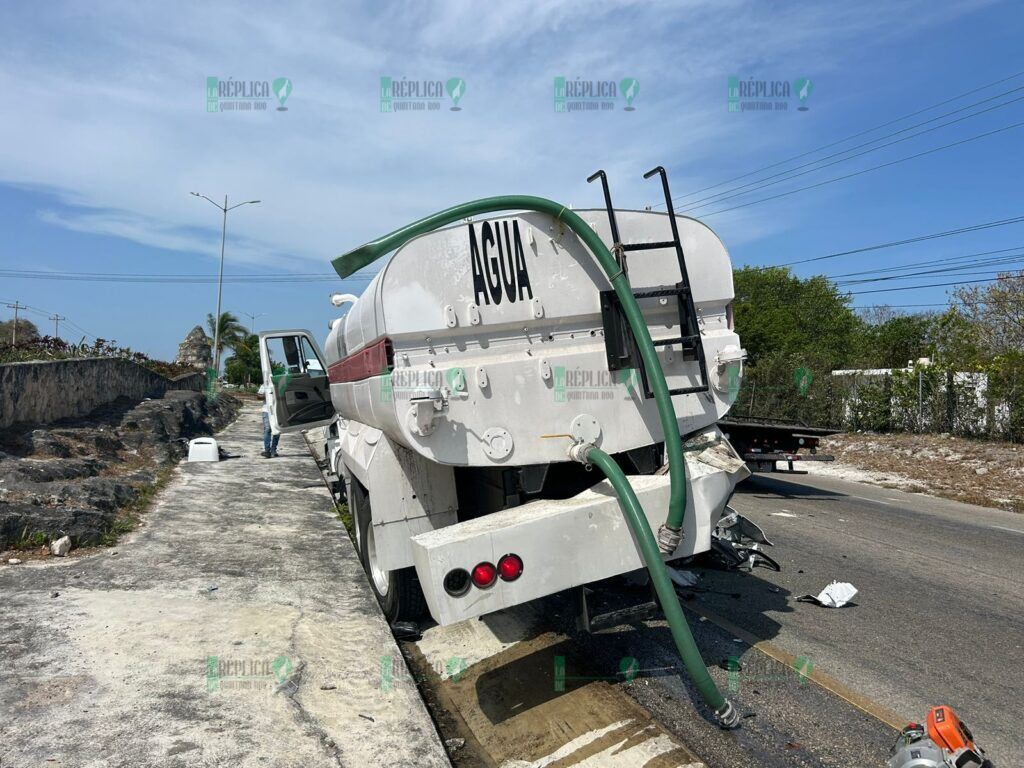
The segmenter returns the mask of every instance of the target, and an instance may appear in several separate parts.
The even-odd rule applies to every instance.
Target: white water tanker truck
[[[749,472],[716,425],[736,398],[745,357],[732,321],[733,281],[729,254],[713,231],[698,220],[674,214],[665,173],[659,166],[645,176],[660,176],[668,213],[613,209],[604,172],[600,172],[606,208],[574,211],[544,198],[521,196],[487,198],[444,210],[340,256],[333,263],[342,278],[390,254],[360,297],[335,293],[332,302],[349,310],[333,322],[322,351],[308,330],[271,331],[260,334],[264,379],[275,387],[274,419],[283,433],[332,424],[327,450],[331,471],[344,483],[359,553],[373,589],[390,621],[430,614],[440,625],[453,623],[646,567],[684,661],[721,726],[732,727],[739,718],[706,674],[663,562],[705,552],[738,518],[726,505],[736,483]]]

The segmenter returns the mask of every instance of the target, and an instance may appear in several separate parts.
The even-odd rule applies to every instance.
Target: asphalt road
[[[851,482],[808,476],[757,475],[739,486],[732,506],[761,526],[776,546],[768,551],[783,565],[781,574],[760,568],[750,575],[707,572],[702,586],[715,591],[697,594],[697,601],[758,637],[795,654],[812,658],[815,666],[880,705],[910,719],[922,718],[932,705],[953,705],[998,766],[1024,765],[1024,736],[1018,708],[1024,677],[1024,516]],[[852,583],[859,591],[852,606],[832,610],[794,601],[798,595],[816,593],[834,579]]]

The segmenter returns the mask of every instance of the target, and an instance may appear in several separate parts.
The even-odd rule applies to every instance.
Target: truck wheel
[[[357,544],[361,561],[372,590],[380,605],[388,622],[405,621],[418,621],[427,615],[427,605],[413,567],[387,571],[381,568],[377,560],[371,509],[367,490],[353,477],[351,488],[351,496]]]

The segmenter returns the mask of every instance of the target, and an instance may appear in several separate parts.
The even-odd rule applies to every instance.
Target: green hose
[[[671,631],[677,649],[690,676],[707,705],[713,710],[720,725],[725,728],[737,727],[738,715],[733,707],[723,696],[710,676],[690,631],[653,534],[640,504],[623,471],[610,455],[595,447],[583,447],[579,459],[584,462],[595,465],[605,474],[617,495],[622,509],[639,547]]]
[[[675,532],[681,532],[686,504],[686,471],[676,416],[662,368],[651,339],[650,333],[626,276],[611,252],[586,222],[574,212],[551,200],[533,196],[511,195],[485,198],[458,205],[436,213],[363,245],[336,258],[332,263],[338,274],[344,278],[417,237],[449,224],[472,216],[505,210],[530,210],[549,214],[572,229],[588,247],[606,274],[619,299],[636,341],[656,403],[664,436],[671,483],[669,505],[665,526]]]
[[[585,221],[574,212],[551,200],[532,196],[497,196],[455,206],[422,219],[337,257],[332,263],[338,274],[345,278],[414,238],[468,217],[504,210],[530,210],[549,214],[572,229],[588,247],[606,274],[619,299],[636,341],[656,403],[664,435],[670,476],[670,501],[665,526],[675,532],[681,531],[686,503],[686,470],[676,416],[662,368],[656,354],[649,331],[625,274],[611,252]],[[721,726],[732,729],[738,725],[738,714],[721,693],[708,673],[691,634],[661,556],[661,552],[638,500],[622,470],[608,454],[593,446],[581,446],[577,460],[597,465],[611,482],[640,549],[685,667]]]

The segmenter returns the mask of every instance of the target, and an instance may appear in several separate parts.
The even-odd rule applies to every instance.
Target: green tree
[[[932,332],[937,319],[934,314],[925,313],[908,315],[896,314],[893,310],[886,308],[868,316],[861,336],[857,367],[870,368],[902,368],[922,357],[930,357],[933,353]]]
[[[784,357],[800,362],[818,375],[827,373],[827,369],[849,363],[856,338],[863,328],[863,323],[849,305],[850,299],[840,293],[836,285],[823,276],[801,279],[782,267],[763,268],[745,267],[734,272],[735,291],[734,314],[735,326],[752,366],[769,357]]]
[[[234,348],[237,343],[247,338],[248,332],[246,328],[232,312],[224,312],[220,315],[218,344],[219,349],[214,350],[214,355],[218,352],[223,353],[224,348]],[[216,337],[216,329],[213,315],[210,312],[207,316],[207,328],[211,339]]]
[[[997,355],[1018,352],[1024,348],[1024,270],[1016,272],[1001,273],[996,281],[983,285],[965,285],[956,289],[955,296],[959,303],[958,310],[975,330],[980,348],[992,355]]]
[[[259,348],[259,336],[254,334],[247,334],[245,338],[235,343],[232,356],[225,363],[225,375],[229,383],[240,385],[247,385],[260,382],[262,378]]]
[[[37,326],[32,322],[23,318],[19,317],[17,324],[17,340],[21,342],[39,338],[40,334]],[[14,326],[13,318],[9,320],[0,322],[0,344],[10,344],[13,338]]]
[[[823,276],[801,279],[782,267],[762,269],[746,267],[735,271],[734,325],[748,356],[742,387],[733,411],[736,416],[759,416],[824,425],[834,423],[831,370],[848,366],[854,360],[865,325],[849,306],[850,299],[840,293],[836,285]]]

